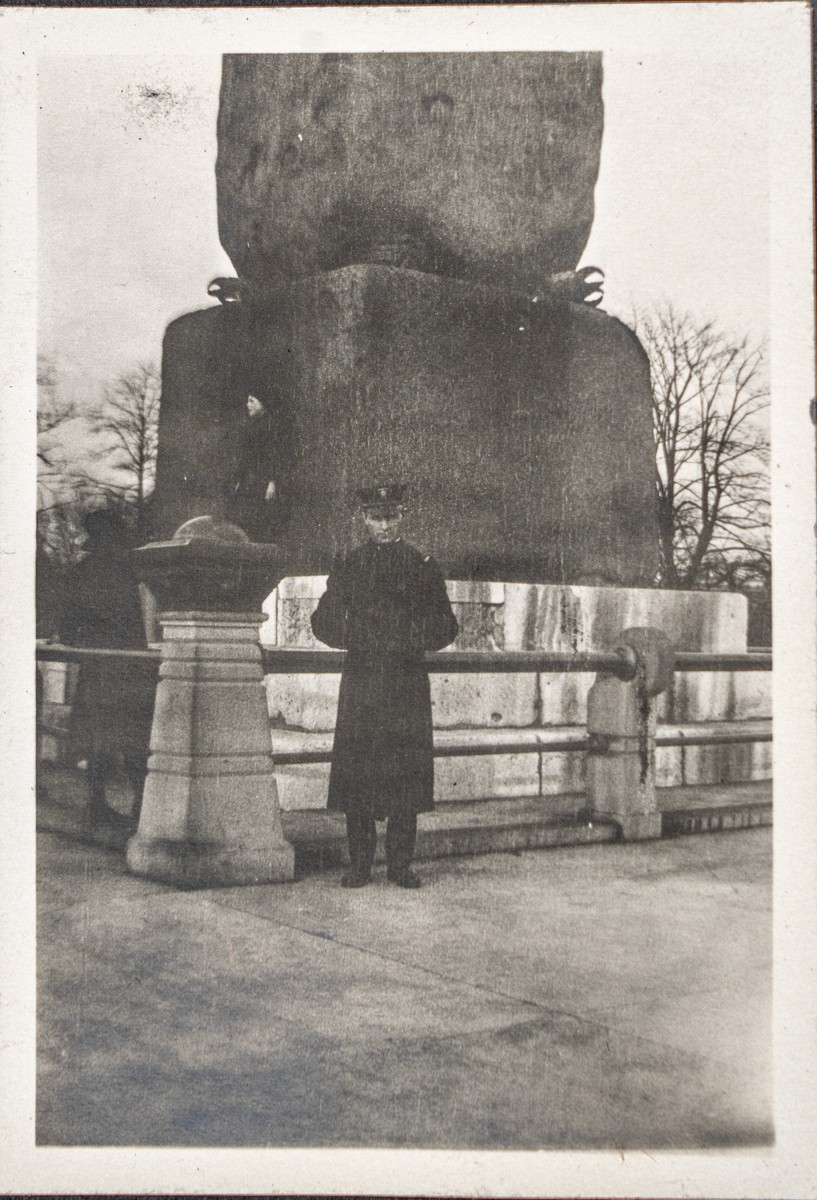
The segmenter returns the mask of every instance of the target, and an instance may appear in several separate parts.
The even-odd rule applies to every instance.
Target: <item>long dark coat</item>
[[[429,678],[423,663],[423,651],[443,648],[455,638],[458,628],[438,565],[403,541],[378,546],[372,540],[336,562],[311,623],[316,637],[327,645],[348,650],[340,690],[327,807],[346,812],[369,812],[378,820],[393,814],[417,813],[433,809],[433,740]]]

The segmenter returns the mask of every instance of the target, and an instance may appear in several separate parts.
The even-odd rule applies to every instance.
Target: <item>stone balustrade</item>
[[[537,651],[565,656],[606,652],[624,645],[638,670],[632,682],[608,674],[529,672],[432,673],[435,720],[437,814],[433,834],[452,853],[470,852],[460,844],[457,821],[473,829],[495,822],[506,841],[523,804],[526,824],[510,841],[527,846],[546,844],[560,821],[595,837],[599,826],[630,840],[661,835],[663,802],[655,790],[682,784],[725,784],[730,788],[770,777],[767,671],[673,672],[674,651],[745,655],[746,601],[735,595],[539,585],[453,583],[447,585],[462,628],[453,651]],[[292,879],[293,857],[287,836],[301,843],[325,806],[339,676],[309,673],[263,675],[261,646],[315,648],[308,619],[326,582],[324,576],[283,579],[259,612],[163,611],[162,669],[153,727],[148,778],[139,831],[129,845],[128,862],[136,872],[187,887]],[[69,699],[65,663],[40,662],[47,681],[41,692],[50,704]],[[295,763],[274,760],[307,752],[322,754],[324,762]],[[490,829],[484,828],[478,845],[491,849]],[[694,744],[715,735],[723,744]],[[177,557],[191,549],[185,544],[172,550]],[[167,542],[155,549],[166,556]]]
[[[449,581],[448,592],[462,629],[453,649],[583,651],[608,650],[625,627],[652,626],[665,631],[679,649],[715,653],[746,652],[747,602],[743,596],[727,593]],[[570,752],[514,753],[514,743],[528,742],[534,730],[550,737],[584,737],[593,675],[544,673],[432,675],[431,683],[436,743],[440,746],[487,739],[508,748],[507,754],[438,759],[435,768],[435,796],[438,803],[491,797],[554,796],[583,791],[586,780],[585,755]],[[655,705],[658,730],[665,735],[762,733],[771,714],[770,673],[760,672],[677,672]],[[339,682],[332,674],[267,675],[266,682],[274,752],[331,748]],[[658,787],[770,779],[771,745],[761,741],[734,745],[657,748],[655,766]],[[270,620],[260,629],[263,645],[286,647],[318,647],[308,620],[325,586],[325,575],[285,578],[264,604]],[[282,766],[278,771],[279,794],[284,811],[324,808],[329,765]]]

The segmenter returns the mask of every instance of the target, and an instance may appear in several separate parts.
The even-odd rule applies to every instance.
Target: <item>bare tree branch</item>
[[[146,505],[154,483],[158,441],[158,427],[160,404],[160,375],[152,363],[141,363],[114,381],[106,388],[103,401],[89,413],[92,432],[101,437],[102,442],[96,456],[109,470],[114,471],[119,482],[109,482],[107,486],[123,495],[135,508],[136,533],[142,535],[146,528]]]
[[[659,517],[661,583],[669,587],[711,586],[716,577],[729,584],[742,573],[733,568],[736,557],[766,562],[769,524],[768,483],[768,445],[764,421],[769,397],[764,383],[764,347],[727,337],[711,321],[701,322],[670,307],[636,319],[637,330],[651,361]]]
[[[60,396],[57,370],[52,358],[41,354],[37,358],[37,388],[38,392],[37,419],[38,508],[54,503],[60,491],[67,470],[61,442],[66,426],[77,418],[78,414],[74,404]]]

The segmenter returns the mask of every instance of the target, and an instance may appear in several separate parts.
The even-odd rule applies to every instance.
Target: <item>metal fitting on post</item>
[[[634,627],[624,631],[620,636],[622,645],[615,647],[615,652],[635,662],[635,671],[632,678],[638,680],[648,697],[654,697],[659,695],[668,689],[672,681],[675,657],[675,647],[663,631],[649,627]]]

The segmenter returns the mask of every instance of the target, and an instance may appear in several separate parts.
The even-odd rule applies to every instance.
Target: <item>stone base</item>
[[[660,812],[616,814],[608,814],[596,812],[591,819],[595,822],[602,822],[610,821],[614,822],[620,831],[622,839],[627,842],[631,841],[655,839],[662,837],[662,818]]]
[[[161,613],[163,633],[161,670],[156,697],[149,759],[138,832],[128,845],[127,861],[131,871],[162,882],[190,888],[290,881],[294,876],[294,854],[282,834],[257,632],[264,614],[193,611]]]
[[[619,821],[587,814],[585,796],[579,792],[555,798],[515,798],[444,804],[419,818],[416,860],[486,853],[510,853],[568,845],[584,845],[754,828],[772,823],[771,784],[766,782],[729,786],[722,785],[666,789],[659,792],[660,822],[653,813],[624,830]],[[284,832],[294,846],[299,875],[348,862],[343,815],[322,811],[283,813]],[[375,863],[385,862],[382,824],[380,828]]]
[[[279,279],[262,306],[234,303],[185,314],[169,325],[163,348],[162,403],[152,518],[156,537],[166,538],[188,518],[209,513],[236,523],[258,541],[278,543],[293,574],[326,570],[350,538],[350,500],[356,489],[383,477],[409,482],[416,539],[453,577],[600,581],[630,585],[650,583],[658,566],[649,362],[635,335],[616,319],[594,308],[543,296],[536,305],[517,294],[423,271],[361,263],[285,282]],[[247,426],[247,394],[267,403],[255,435]],[[276,500],[268,506],[263,499],[274,470]]]
[[[435,812],[421,815],[418,826],[417,859],[431,859],[445,856],[518,851],[555,846],[617,841],[622,837],[618,826],[587,816],[585,796],[580,791],[556,797],[515,798],[439,804]],[[772,825],[772,788],[769,782],[658,789],[657,800],[662,816],[662,837],[734,831]],[[107,839],[89,831],[83,817],[86,795],[84,773],[48,764],[43,769],[44,780],[37,797],[37,829],[125,851],[125,835],[118,829]],[[282,812],[283,834],[294,849],[296,876],[347,862],[347,845],[343,815],[322,810]],[[179,872],[166,882],[183,887],[229,886],[230,880],[210,882],[203,876],[186,885]],[[157,839],[139,838],[133,853],[146,853],[152,862]],[[160,870],[179,857],[178,852],[157,857]],[[382,861],[383,825],[379,831],[378,861]],[[260,852],[259,859],[276,862],[276,855]],[[241,878],[243,885],[256,882],[255,878]]]
[[[226,846],[222,844],[195,843],[145,838],[138,834],[129,841],[127,848],[127,864],[132,873],[181,888],[203,888],[288,882],[294,879],[294,849],[283,841],[277,847],[259,849],[252,846]]]
[[[662,816],[662,837],[668,837],[704,833],[727,832],[773,825],[773,786],[770,780],[757,782],[748,782],[728,785],[708,784],[656,790],[656,805]]]

